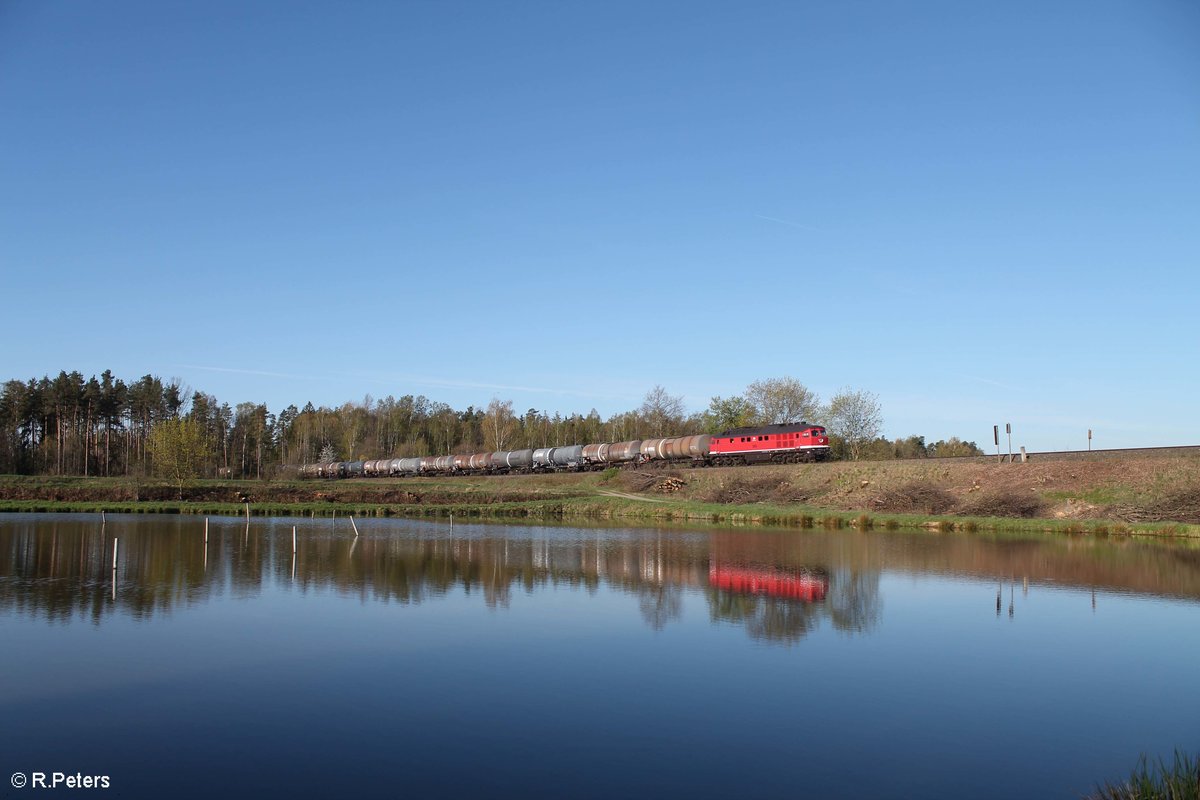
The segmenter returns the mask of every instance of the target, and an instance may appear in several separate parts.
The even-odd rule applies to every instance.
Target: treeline
[[[321,461],[463,453],[718,432],[733,427],[804,420],[823,424],[830,430],[835,456],[846,458],[907,458],[981,453],[974,443],[951,440],[928,445],[918,435],[892,441],[880,438],[881,412],[877,400],[869,392],[842,390],[825,405],[796,379],[786,378],[757,381],[735,398],[715,397],[704,412],[688,414],[681,398],[656,385],[639,407],[604,418],[593,408],[588,414],[563,415],[533,408],[517,413],[511,401],[492,400],[485,408],[456,409],[418,394],[348,403],[335,408],[291,405],[274,414],[265,404],[240,403],[233,407],[204,392],[187,390],[178,382],[147,375],[129,383],[107,372],[86,379],[77,371],[39,379],[7,381],[0,390],[0,470],[4,473],[113,476],[150,474],[165,431],[183,426],[194,445],[188,459],[202,476],[269,477],[280,467]]]

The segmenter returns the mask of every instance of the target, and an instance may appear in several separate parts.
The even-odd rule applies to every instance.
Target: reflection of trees
[[[457,591],[480,597],[489,607],[506,607],[517,597],[548,586],[576,587],[593,593],[601,586],[636,597],[642,618],[656,631],[682,618],[687,591],[704,592],[712,619],[739,625],[757,639],[794,644],[825,622],[840,632],[869,632],[880,624],[883,605],[879,587],[882,569],[976,575],[987,580],[1021,574],[1089,588],[1107,585],[1200,598],[1200,569],[1177,549],[1127,543],[1058,539],[1039,541],[892,533],[876,536],[842,532],[747,531],[698,533],[530,527],[472,526],[454,536],[447,527],[397,521],[393,527],[374,525],[356,540],[343,522],[301,521],[299,551],[293,559],[290,521],[215,519],[206,554],[202,521],[192,517],[110,518],[104,529],[91,516],[0,517],[0,610],[52,620],[89,619],[97,623],[114,611],[142,618],[220,596],[251,597],[274,585],[301,592],[328,591],[370,602],[420,603]],[[820,592],[786,594],[768,587],[781,582],[823,581]],[[714,574],[769,577],[748,591],[744,583],[716,582]],[[111,550],[114,535],[121,539],[116,598],[112,598]]]
[[[711,591],[709,595],[710,612],[713,619],[737,623],[744,626],[753,638],[776,642],[791,643],[798,642],[819,625],[821,619],[827,613],[823,604],[800,602],[771,597],[743,595],[720,591]]]
[[[646,584],[639,589],[639,607],[642,617],[653,630],[662,630],[668,622],[679,620],[682,616],[682,589],[677,585],[663,583],[658,585]]]
[[[830,590],[828,595],[830,620],[836,630],[851,632],[869,632],[879,624],[881,618],[882,602],[879,592],[880,571],[862,571],[843,566],[834,568],[830,581]]]

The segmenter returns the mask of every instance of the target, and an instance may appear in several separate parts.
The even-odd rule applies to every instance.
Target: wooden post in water
[[[205,520],[204,537],[205,544],[207,547],[209,535],[209,520],[206,516]]]
[[[351,514],[350,519],[355,534],[356,539],[359,535],[359,532],[355,523],[353,516]]]
[[[250,506],[247,501],[245,504],[245,514],[247,522],[249,522],[250,516]]]
[[[295,554],[297,551],[297,531],[296,526],[293,526],[293,553]]]
[[[118,546],[118,539],[114,537],[113,550],[113,562],[112,569],[115,574],[117,568]]]

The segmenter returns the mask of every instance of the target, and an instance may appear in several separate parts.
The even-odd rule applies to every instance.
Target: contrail
[[[238,374],[252,375],[281,378],[307,380],[332,380],[332,378],[320,376],[288,374],[268,371],[196,365],[178,365],[180,368],[201,370],[205,371]]]
[[[627,399],[623,396],[602,394],[577,390],[480,382],[455,380],[423,376],[399,376],[384,378],[362,376],[373,382],[390,385],[398,383],[411,383],[417,385],[450,388],[465,388],[486,389],[500,391],[524,392],[612,399]]]
[[[184,364],[178,366],[183,369],[191,369],[212,372],[301,380],[330,381],[364,380],[372,383],[393,386],[408,384],[431,387],[448,388],[481,389],[500,391],[536,393],[606,399],[629,399],[623,395],[603,394],[578,390],[456,380],[436,377],[404,375],[384,376],[358,374],[328,375],[302,375],[260,370]]]
[[[1021,387],[1015,387],[993,380],[970,375],[960,375],[959,377],[1011,391],[1022,391]]]
[[[814,232],[821,232],[821,229],[807,225],[791,221],[755,213],[752,216],[765,220],[774,222],[792,227]]]

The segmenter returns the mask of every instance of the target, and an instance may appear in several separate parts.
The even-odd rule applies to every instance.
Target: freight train
[[[435,475],[494,474],[590,470],[640,465],[731,466],[765,462],[781,464],[820,461],[828,458],[830,449],[827,433],[823,426],[801,423],[735,428],[721,433],[606,443],[454,455],[307,464],[300,468],[300,476],[306,478],[333,478]]]

